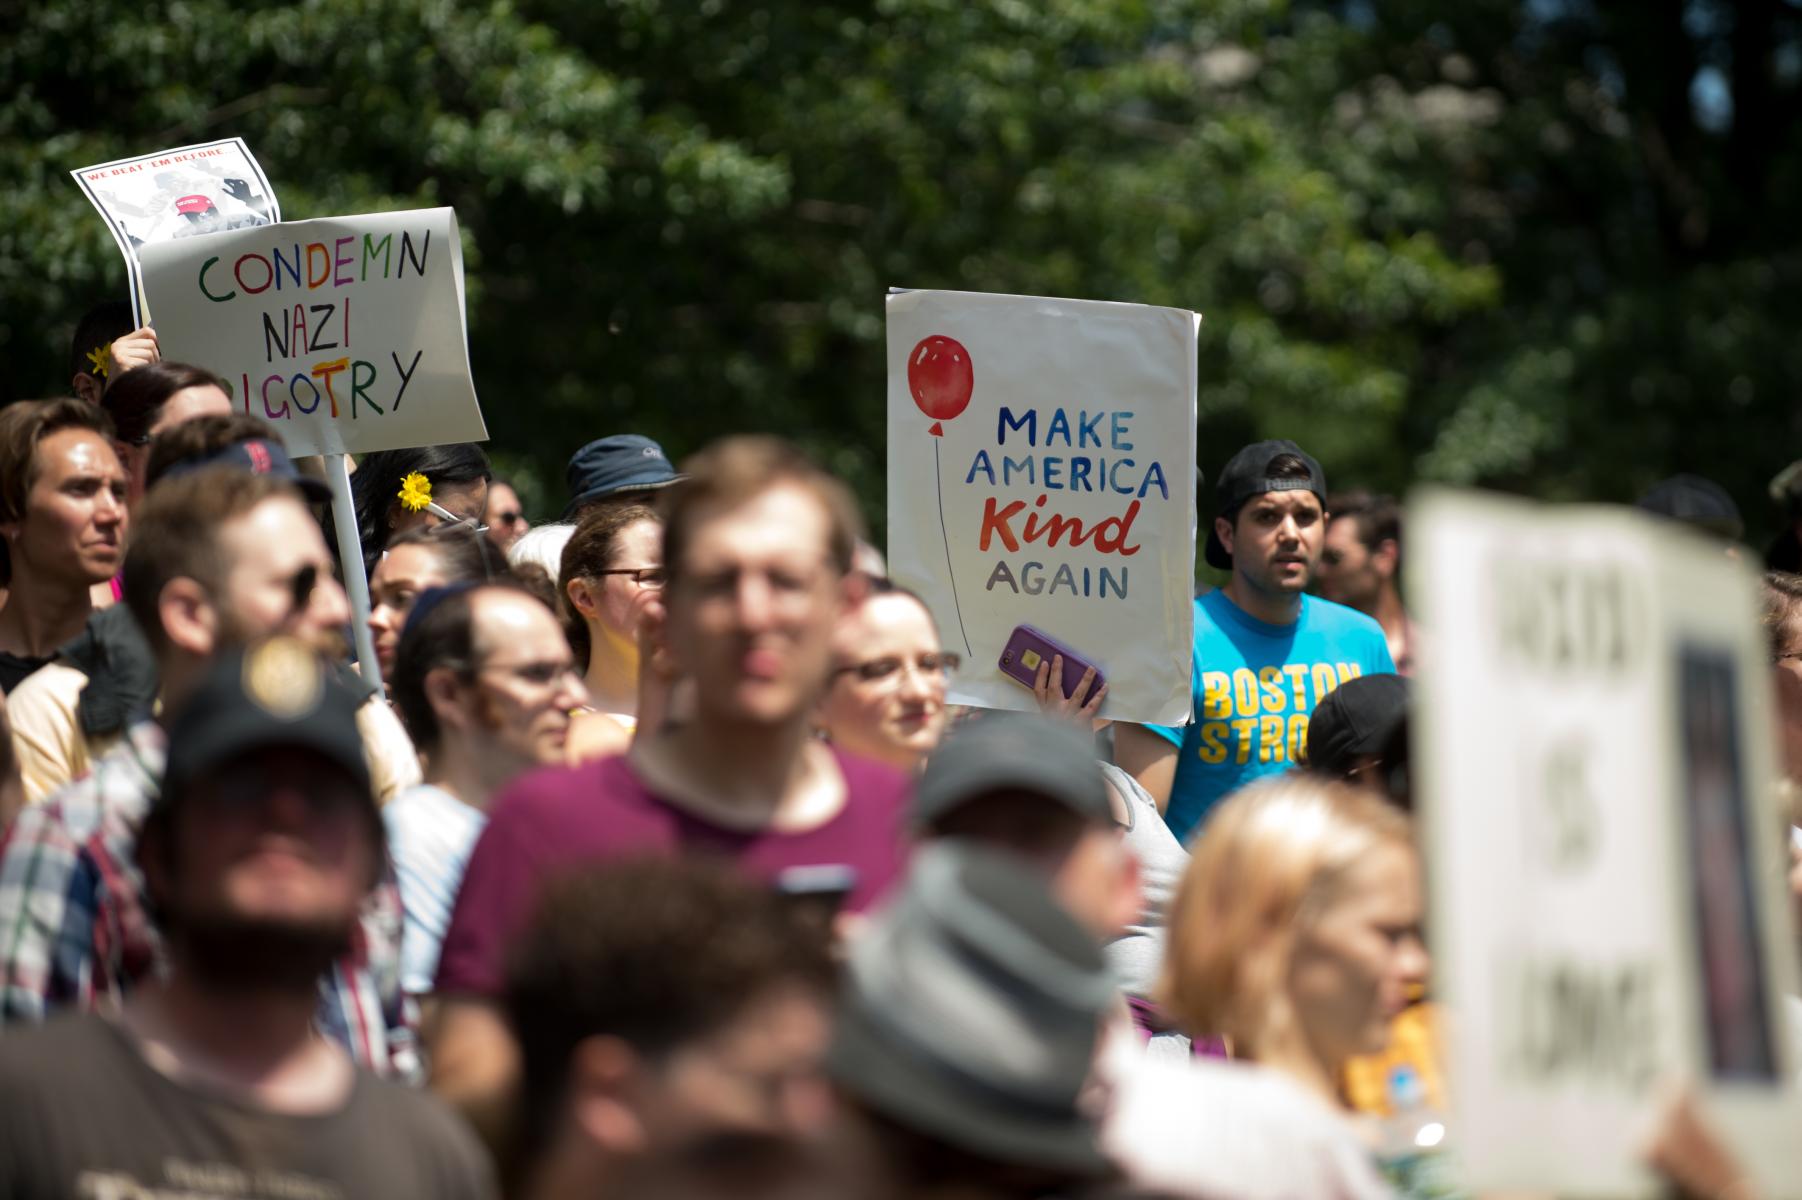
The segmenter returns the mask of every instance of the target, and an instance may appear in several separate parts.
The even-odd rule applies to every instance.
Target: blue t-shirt
[[[1304,748],[1309,717],[1318,701],[1345,680],[1366,674],[1395,671],[1382,629],[1374,619],[1347,607],[1304,594],[1297,622],[1284,627],[1250,617],[1218,589],[1194,600],[1193,717],[1185,727],[1146,727],[1179,745],[1180,751],[1166,818],[1173,832],[1186,842],[1217,801],[1253,780],[1288,769]]]

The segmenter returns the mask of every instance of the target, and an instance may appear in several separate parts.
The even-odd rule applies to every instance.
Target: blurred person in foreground
[[[95,614],[79,637],[61,647],[57,658],[22,684],[15,699],[15,732],[29,801],[36,802],[88,773],[91,764],[120,743],[130,725],[151,715],[159,685],[157,657],[131,607],[122,605]],[[222,467],[289,481],[309,505],[329,504],[329,488],[301,474],[287,455],[281,437],[262,420],[238,413],[199,416],[164,429],[152,444],[144,466],[148,485],[211,467]],[[416,756],[398,721],[375,701],[373,687],[360,685],[372,702],[362,713],[379,795],[384,801],[419,779]],[[328,633],[320,644],[336,654],[342,640]]]
[[[563,763],[572,710],[585,700],[579,674],[558,622],[540,601],[515,584],[463,584],[426,591],[412,609],[389,678],[393,701],[425,763],[424,782],[403,792],[382,809],[405,915],[401,983],[411,995],[430,993],[440,948],[468,856],[487,819],[488,806],[498,791],[531,766]]]
[[[682,1200],[843,1200],[854,1196],[869,1200],[886,1200],[889,1194],[864,1157],[818,1139],[729,1129],[700,1136],[623,1164],[604,1189],[578,1193],[602,1200],[624,1200],[648,1197],[678,1197]]]
[[[254,639],[284,633],[332,656],[340,652],[350,605],[331,572],[331,559],[296,479],[213,464],[155,484],[140,507],[125,570],[127,604],[156,654],[162,716],[134,722],[83,777],[24,811],[0,835],[0,1025],[35,1023],[60,1009],[114,1007],[166,963],[163,942],[137,864],[138,837],[162,786],[170,739],[162,721],[183,706],[215,658]],[[398,896],[388,883],[365,904],[359,937],[318,986],[317,1025],[361,1062],[382,1073],[410,1075],[417,1067],[413,1025],[397,979],[402,922]],[[406,740],[385,704],[371,696],[355,710],[372,779],[384,761],[386,728]]]
[[[43,1197],[222,1194],[476,1198],[491,1195],[490,1174],[471,1136],[430,1096],[370,1077],[312,1029],[318,978],[354,941],[362,901],[381,876],[382,838],[350,695],[308,645],[280,638],[219,657],[196,681],[172,723],[167,770],[137,845],[138,866],[166,937],[167,971],[135,992],[116,1014],[84,1013],[0,1039],[0,1195]]]
[[[581,745],[578,757],[587,758],[625,751],[637,726],[641,668],[640,645],[648,612],[661,598],[666,577],[662,562],[663,523],[654,510],[635,501],[605,505],[581,521],[564,546],[557,573],[562,613],[571,646],[584,670],[591,711],[578,721],[573,736]]]
[[[1306,1196],[1380,1197],[1391,1194],[1356,1126],[1341,1086],[1348,1059],[1384,1050],[1391,1022],[1429,970],[1421,929],[1423,899],[1420,867],[1405,814],[1367,792],[1298,773],[1246,787],[1218,807],[1197,843],[1169,915],[1166,967],[1161,993],[1166,1012],[1193,1035],[1224,1034],[1237,1062],[1202,1059],[1179,1065],[1144,1059],[1121,1075],[1105,1144],[1142,1183],[1212,1197],[1247,1198]]]
[[[900,772],[837,752],[810,736],[811,713],[828,679],[832,630],[863,584],[850,570],[858,518],[847,488],[787,444],[771,437],[737,437],[718,442],[687,463],[687,476],[668,496],[662,555],[666,577],[659,641],[692,693],[692,713],[637,740],[628,755],[527,775],[504,791],[471,857],[442,949],[437,985],[440,1016],[431,1043],[432,1083],[478,1120],[503,1099],[517,1072],[515,1047],[497,1007],[507,949],[524,925],[544,876],[578,864],[644,853],[706,853],[726,860],[753,877],[779,881],[793,871],[827,867],[849,878],[846,907],[860,912],[882,897],[905,858],[901,822],[908,780]]]
[[[1194,600],[1193,717],[1185,727],[1165,727],[1115,723],[1116,761],[1156,799],[1177,838],[1187,841],[1220,800],[1251,781],[1286,770],[1301,754],[1312,709],[1330,691],[1355,675],[1395,671],[1382,628],[1369,616],[1305,593],[1321,558],[1325,522],[1326,478],[1318,463],[1290,441],[1263,441],[1240,449],[1223,469],[1216,486],[1217,512],[1205,546],[1208,564],[1232,572],[1225,586]]]
[[[14,403],[0,411],[0,584],[8,589],[0,613],[0,693],[8,693],[54,657],[59,648],[81,633],[94,609],[90,590],[111,580],[122,560],[129,523],[126,474],[111,444],[112,425],[102,411],[76,398]]]
[[[1408,676],[1414,669],[1416,635],[1399,592],[1402,567],[1402,508],[1393,498],[1356,491],[1334,495],[1327,500],[1328,521],[1315,579],[1321,597],[1371,616],[1382,628],[1397,674]]]
[[[656,499],[654,494],[676,483],[681,478],[658,442],[640,435],[619,433],[585,443],[571,458],[565,470],[570,499],[560,519],[572,523],[614,504],[644,504]]]
[[[1117,1001],[1113,981],[1094,937],[1053,897],[1043,874],[1009,854],[951,838],[918,850],[901,893],[850,945],[845,987],[826,1067],[841,1097],[839,1136],[873,1157],[879,1182],[892,1181],[896,1196],[1032,1197],[1069,1194],[1117,1174],[1098,1144],[1096,1122],[1084,1098],[1104,1019]]]
[[[489,538],[503,554],[509,550],[531,527],[524,514],[520,498],[515,488],[505,479],[496,478],[489,481],[481,523],[487,525]]]
[[[921,842],[944,840],[985,846],[1026,863],[1049,879],[1055,897],[1104,947],[1141,1038],[1157,1053],[1188,1054],[1191,1045],[1159,1012],[1152,997],[1164,949],[1163,913],[1189,857],[1134,782],[1116,767],[1098,761],[1086,725],[1024,713],[986,713],[958,727],[928,761],[910,809],[910,823]]]
[[[485,537],[465,523],[416,527],[394,537],[372,568],[369,580],[370,614],[368,621],[378,665],[385,682],[390,679],[395,668],[397,647],[415,601],[429,589],[485,582],[510,576],[504,559]]]
[[[807,1137],[824,1130],[832,1104],[820,1067],[831,1027],[833,972],[824,941],[801,933],[789,900],[718,863],[653,857],[586,868],[551,885],[521,940],[507,977],[505,1001],[520,1039],[523,1073],[516,1195],[551,1198],[594,1194],[634,1160],[715,1131],[736,1130]]]
[[[1376,674],[1348,680],[1320,702],[1310,722],[1305,762],[1308,773],[1363,789],[1411,812],[1408,729],[1409,680],[1397,675]],[[1424,1099],[1431,1108],[1442,1109],[1445,1104],[1436,1006],[1427,1000],[1426,980],[1410,986],[1407,1006],[1392,1021],[1387,1045],[1380,1053],[1355,1055],[1344,1066],[1344,1093],[1349,1104],[1359,1112],[1388,1117],[1414,1099]],[[1405,1072],[1404,1080],[1419,1082],[1418,1094],[1406,1082],[1397,1092],[1397,1070]]]
[[[824,737],[839,748],[913,774],[945,733],[949,715],[945,698],[949,677],[961,664],[960,656],[944,649],[936,623],[918,596],[886,579],[871,576],[866,597],[842,616],[832,636],[833,668],[815,720]]]

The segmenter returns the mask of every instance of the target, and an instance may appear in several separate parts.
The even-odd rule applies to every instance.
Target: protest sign
[[[1522,502],[1431,490],[1418,496],[1410,511],[1410,595],[1430,641],[1416,681],[1417,794],[1426,818],[1436,990],[1447,1006],[1455,1137],[1469,1188],[1621,1196],[1655,1191],[1641,1159],[1663,1081],[1699,1082],[1725,1137],[1772,1194],[1795,1194],[1802,1158],[1794,1138],[1763,1139],[1754,1131],[1796,1116],[1782,992],[1794,975],[1793,931],[1782,886],[1784,816],[1774,803],[1768,657],[1757,621],[1756,577],[1713,543],[1621,508],[1541,508]]]
[[[149,244],[280,222],[279,202],[262,169],[240,137],[155,152],[78,169],[70,172],[102,217],[125,258],[136,324],[146,324],[137,248]]]
[[[227,379],[239,409],[273,424],[294,455],[352,453],[486,439],[486,431],[471,379],[465,334],[462,250],[454,210],[442,208],[287,223],[148,245],[139,250],[164,358],[204,363]]]
[[[1000,661],[1019,625],[1029,625],[1096,665],[1109,684],[1104,716],[1177,725],[1189,718],[1192,626],[1197,315],[1187,311],[1126,304],[915,290],[888,297],[888,556],[893,579],[920,593],[939,624],[944,645],[967,658],[948,691],[953,703],[1032,710],[1032,694],[1002,672]],[[1036,641],[1021,651],[1027,671],[1039,660]]]

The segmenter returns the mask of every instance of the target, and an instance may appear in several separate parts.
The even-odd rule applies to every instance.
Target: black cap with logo
[[[1230,518],[1247,500],[1273,491],[1304,490],[1314,492],[1324,507],[1326,500],[1326,480],[1320,464],[1291,440],[1263,440],[1242,448],[1225,464],[1216,486],[1216,517]],[[1309,473],[1307,478],[1270,478],[1270,465],[1282,455],[1293,455],[1304,463]],[[1233,561],[1211,526],[1205,545],[1205,558],[1208,564],[1222,570],[1231,570]]]
[[[169,729],[169,750],[162,791],[165,800],[177,795],[189,784],[246,752],[279,747],[308,749],[345,772],[369,793],[370,777],[356,720],[357,700],[314,649],[293,638],[279,637],[221,653],[174,717]]]

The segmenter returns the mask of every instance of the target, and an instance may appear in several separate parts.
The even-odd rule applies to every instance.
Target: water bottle
[[[1410,1200],[1439,1200],[1460,1194],[1450,1177],[1446,1124],[1443,1115],[1432,1107],[1424,1083],[1415,1067],[1401,1063],[1391,1068],[1386,1079],[1390,1113],[1379,1125],[1378,1156],[1383,1172],[1399,1195]]]

